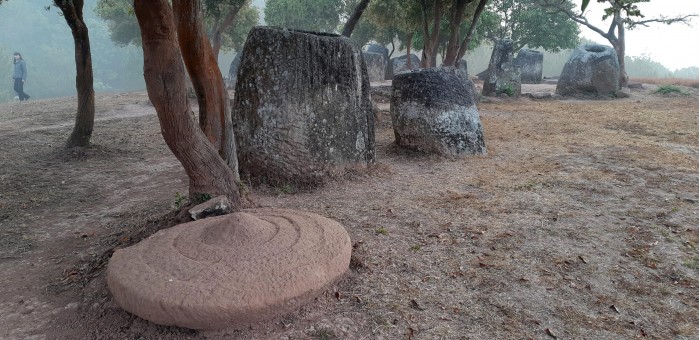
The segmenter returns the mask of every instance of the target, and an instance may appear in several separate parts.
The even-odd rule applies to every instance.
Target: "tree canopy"
[[[600,3],[606,3],[608,7],[605,8],[602,17],[603,20],[609,20],[609,26],[607,29],[598,27],[590,23],[584,13],[564,3],[560,0],[537,0],[537,4],[540,8],[550,12],[562,13],[577,23],[584,26],[597,33],[608,40],[617,53],[618,61],[620,65],[620,87],[626,86],[628,77],[625,68],[625,31],[629,29],[633,29],[653,23],[671,24],[676,23],[688,23],[691,17],[696,17],[696,14],[688,14],[670,18],[668,17],[646,18],[637,5],[640,3],[650,2],[650,0],[596,0]],[[585,10],[588,1],[584,1],[581,8]]]
[[[541,48],[548,51],[555,52],[564,49],[574,48],[578,44],[580,31],[577,24],[562,13],[549,13],[535,6],[538,0],[492,0],[482,18],[481,24],[484,36],[494,43],[499,39],[509,38],[514,41],[514,49],[518,50],[527,45],[530,48]],[[571,9],[575,6],[571,1],[565,1]]]
[[[204,22],[207,30],[213,34],[216,26],[223,22],[229,9],[238,6],[240,10],[229,27],[225,28],[221,36],[221,49],[226,51],[240,49],[245,41],[248,32],[251,28],[259,23],[259,10],[246,0],[206,0],[202,2],[204,13]],[[141,37],[138,24],[133,9],[132,0],[99,0],[96,10],[99,16],[105,20],[108,24],[111,39],[119,46],[126,46],[131,44],[141,46]]]
[[[265,9],[264,10],[265,20],[268,25],[297,29],[321,32],[337,32],[341,20],[341,13],[347,11],[348,5],[342,0],[308,0],[304,1],[292,0],[267,0]]]

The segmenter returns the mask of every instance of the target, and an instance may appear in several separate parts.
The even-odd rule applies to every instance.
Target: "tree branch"
[[[689,19],[693,17],[697,17],[697,14],[691,14],[687,15],[671,18],[662,17],[658,18],[644,20],[638,21],[629,21],[627,24],[628,28],[633,28],[638,25],[649,27],[647,24],[650,23],[657,23],[670,24],[678,22],[689,25]]]

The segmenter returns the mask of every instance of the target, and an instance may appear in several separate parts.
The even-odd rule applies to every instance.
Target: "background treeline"
[[[17,1],[4,2],[0,9],[0,79],[6,79],[5,85],[0,87],[0,102],[6,102],[14,97],[11,80],[12,64],[12,53],[19,50],[27,61],[29,75],[25,89],[34,99],[75,95],[75,66],[73,41],[68,27],[56,8],[50,6],[50,1]],[[112,22],[99,16],[96,11],[100,0],[85,0],[84,15],[89,28],[94,68],[95,92],[144,90],[142,50],[138,44],[115,40],[113,28],[114,21],[134,26],[136,19],[127,15],[121,18],[117,14]],[[325,0],[314,0],[319,13],[310,13],[299,7],[301,3],[294,0],[268,0],[266,8],[257,12],[265,3],[261,0],[251,2],[255,7],[247,12],[246,27],[235,28],[243,33],[231,32],[229,41],[225,41],[219,56],[219,63],[223,73],[227,74],[230,63],[245,37],[248,27],[260,23],[295,26],[312,25],[319,30],[339,31],[357,1]],[[492,26],[498,29],[489,29],[488,21],[502,22],[498,15],[498,4],[510,7],[510,0],[496,1],[483,18],[484,22],[478,33],[478,37],[465,58],[468,63],[469,73],[473,75],[486,69],[491,53],[493,39],[505,34],[516,36],[518,27]],[[698,67],[693,67],[672,71],[647,56],[627,57],[627,72],[631,78],[679,78],[698,79]],[[373,27],[362,21],[352,37],[360,46],[368,43],[377,42],[387,45],[395,57],[405,53],[406,35],[396,30]],[[544,54],[544,76],[558,76],[570,54],[570,48],[551,53],[541,48]],[[421,35],[412,36],[413,52],[420,56]],[[375,22],[395,20],[393,9],[387,7],[385,17],[375,18]],[[367,13],[367,17],[382,15],[381,7]],[[109,3],[119,5],[122,0],[110,0]],[[567,42],[559,42],[559,46],[565,46]],[[396,6],[401,6],[402,1],[396,1]],[[324,18],[315,21],[310,18]]]

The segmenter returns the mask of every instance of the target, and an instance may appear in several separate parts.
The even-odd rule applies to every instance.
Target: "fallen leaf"
[[[618,308],[614,305],[611,305],[610,308],[611,309],[617,313],[620,314],[620,312]]]
[[[546,334],[554,338],[555,339],[557,339],[557,336],[548,328],[546,328],[545,331]]]
[[[336,291],[335,294],[335,298],[338,300],[340,300],[340,293]]]
[[[578,257],[581,261],[582,262],[585,264],[586,264],[588,263],[586,259],[582,256],[578,256]]]

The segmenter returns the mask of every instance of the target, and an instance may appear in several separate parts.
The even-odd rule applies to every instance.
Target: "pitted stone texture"
[[[452,68],[429,68],[395,76],[392,83],[391,114],[395,135],[396,145],[425,152],[452,156],[468,154],[481,154],[486,152],[482,126],[474,98],[475,92],[474,84],[459,70]]]
[[[497,42],[493,50],[489,64],[487,77],[484,81],[482,92],[483,96],[497,96],[503,94],[513,97],[519,97],[521,93],[521,78],[520,68],[513,63],[513,41],[509,39],[504,39]]]
[[[350,239],[344,228],[335,221],[312,213],[277,209],[258,209],[182,224],[159,232],[131,247],[116,250],[110,260],[107,271],[108,286],[119,306],[140,317],[162,325],[173,325],[195,329],[216,329],[247,325],[276,317],[296,309],[308,302],[319,292],[348,270],[351,251]]]
[[[387,62],[386,63],[385,76],[384,80],[392,80],[394,75],[393,70],[393,66],[390,61],[389,54],[389,50],[385,46],[374,44],[370,44],[367,48],[367,52],[376,53],[382,54]]]
[[[521,49],[514,61],[515,65],[521,69],[521,83],[526,84],[538,84],[542,82],[543,60],[543,53],[533,50],[525,49]]]
[[[383,81],[385,77],[386,64],[387,62],[383,55],[381,54],[369,52],[362,52],[363,58],[367,67],[368,77],[370,82]]]
[[[421,64],[420,58],[416,54],[411,54],[411,67],[409,68],[407,62],[408,58],[405,54],[398,57],[392,58],[391,62],[393,66],[393,71],[394,75],[408,72],[419,69]]]
[[[468,76],[468,65],[466,60],[462,59],[457,61],[456,68],[460,70],[465,74]]]
[[[556,93],[565,96],[608,97],[612,97],[620,89],[619,84],[620,69],[618,60],[614,49],[607,46],[595,44],[584,44],[577,47],[572,53],[564,67],[557,84]]]
[[[375,150],[374,117],[369,96],[370,87],[366,67],[362,60],[361,51],[353,48],[348,39],[333,34],[308,32],[268,27],[255,27],[250,32],[242,52],[241,64],[238,73],[240,80],[237,84],[232,114],[238,151],[239,166],[243,175],[274,185],[299,184],[311,186],[325,182],[347,168],[363,167],[374,161]]]

